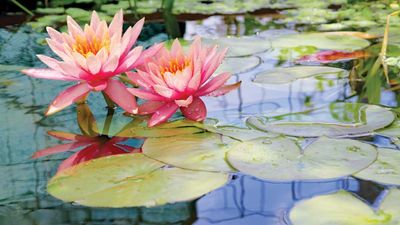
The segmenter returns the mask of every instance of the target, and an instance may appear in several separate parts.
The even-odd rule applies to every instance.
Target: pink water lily
[[[147,101],[139,107],[139,114],[152,114],[148,124],[150,127],[166,121],[179,109],[186,118],[196,121],[201,121],[205,119],[207,112],[206,106],[200,97],[205,96],[219,96],[239,87],[241,82],[229,85],[224,85],[232,75],[226,72],[217,75],[213,75],[225,56],[227,49],[219,51],[217,46],[211,47],[202,46],[200,38],[196,38],[190,48],[189,52],[185,54],[179,41],[175,40],[173,43],[170,51],[164,47],[153,57],[146,60],[146,63],[137,68],[137,72],[128,72],[127,75],[140,88],[127,88],[132,94]]]
[[[55,113],[77,101],[92,91],[103,91],[109,98],[126,111],[132,113],[137,113],[138,110],[135,97],[130,94],[123,83],[116,79],[111,79],[117,75],[133,69],[137,66],[144,62],[145,58],[153,56],[162,46],[161,43],[143,51],[141,46],[132,49],[139,35],[144,23],[144,18],[137,22],[133,27],[129,27],[124,34],[122,30],[123,22],[123,11],[118,11],[108,27],[106,22],[100,19],[95,11],[93,11],[90,23],[85,25],[83,29],[68,15],[67,19],[68,33],[61,33],[52,28],[47,27],[47,31],[50,37],[46,40],[52,51],[58,55],[61,61],[44,55],[38,55],[38,58],[50,68],[32,68],[21,71],[31,77],[57,80],[74,81],[79,83],[65,90],[56,97],[47,110],[46,115]]]

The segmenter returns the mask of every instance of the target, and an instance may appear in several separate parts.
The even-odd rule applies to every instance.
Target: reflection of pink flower
[[[79,83],[67,89],[57,96],[48,109],[46,115],[55,113],[75,102],[91,91],[103,91],[116,103],[129,113],[137,113],[137,107],[135,98],[126,89],[123,83],[118,80],[110,79],[114,76],[132,69],[143,62],[145,58],[153,55],[160,49],[161,45],[156,45],[146,51],[142,51],[142,47],[136,47],[131,50],[137,39],[144,23],[144,19],[141,20],[132,27],[129,27],[122,36],[123,17],[123,13],[121,9],[114,17],[109,27],[105,21],[101,21],[95,11],[92,14],[90,25],[86,24],[83,30],[71,17],[67,16],[68,33],[61,33],[49,27],[47,29],[49,36],[47,42],[50,47],[61,59],[61,61],[42,55],[38,55],[38,58],[51,68],[35,68],[23,70],[22,72],[32,77],[48,79],[71,81],[78,81]]]
[[[170,52],[164,47],[152,58],[147,60],[147,63],[137,68],[137,72],[128,72],[127,76],[141,88],[127,88],[131,93],[140,98],[147,100],[139,109],[139,114],[153,114],[148,124],[150,127],[161,123],[169,119],[179,108],[185,117],[192,120],[199,121],[204,120],[206,116],[206,108],[204,102],[199,98],[202,96],[217,96],[222,95],[240,86],[240,82],[232,85],[224,85],[227,80],[232,76],[228,73],[222,73],[216,76],[212,76],[224,58],[226,50],[218,51],[216,46],[209,48],[202,46],[200,38],[197,38],[192,45],[188,54],[185,54],[178,40],[173,42]]]
[[[58,131],[49,131],[48,134],[60,140],[64,140],[71,141],[70,143],[62,144],[51,147],[35,152],[32,158],[38,158],[58,153],[66,152],[71,151],[80,147],[84,147],[83,149],[75,153],[61,163],[58,168],[58,171],[60,171],[80,163],[94,159],[106,156],[119,154],[134,153],[140,152],[141,150],[132,147],[124,144],[119,143],[128,140],[128,138],[116,137],[110,138],[103,136],[97,136],[93,137],[69,133]]]

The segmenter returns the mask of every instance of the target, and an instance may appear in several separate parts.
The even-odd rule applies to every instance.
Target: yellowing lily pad
[[[245,37],[229,37],[214,39],[203,39],[204,43],[211,45],[217,45],[223,48],[228,48],[227,57],[232,57],[247,56],[263,52],[272,47],[271,46],[270,41],[265,39],[253,37],[249,37],[243,36]]]
[[[369,46],[370,42],[360,37],[350,36],[344,36],[340,34],[333,34],[329,33],[309,33],[295,34],[283,35],[276,38],[272,40],[272,48],[283,48],[303,46],[313,46],[319,49],[339,50],[348,51],[353,51],[363,49]]]
[[[358,103],[332,103],[329,106],[306,111],[273,117],[266,121],[259,117],[252,117],[248,118],[247,123],[251,127],[265,131],[279,133],[294,136],[308,137],[329,136],[364,135],[387,126],[391,124],[395,118],[394,114],[389,109],[375,105],[362,104]]]
[[[220,65],[215,73],[216,74],[218,74],[224,72],[228,72],[232,74],[238,74],[246,72],[256,67],[261,63],[261,59],[259,57],[255,56],[251,56],[247,57],[237,57],[225,58],[221,65]]]
[[[376,161],[371,165],[367,168],[357,173],[353,175],[356,177],[364,180],[368,180],[380,183],[395,185],[400,185],[400,152],[399,150],[384,148],[378,148],[378,157]]]
[[[290,212],[289,217],[292,225],[386,225],[395,225],[400,224],[400,204],[398,204],[400,200],[400,190],[396,189],[391,189],[385,197],[378,210],[375,211],[363,201],[347,191],[341,191],[334,194],[319,196],[299,202]]]
[[[377,155],[376,149],[372,146],[355,140],[347,139],[332,139],[324,137],[320,138],[302,151],[300,147],[292,140],[283,137],[272,139],[257,139],[234,144],[227,153],[227,160],[232,166],[241,172],[263,179],[278,181],[311,180],[332,179],[349,175],[359,171],[367,167],[376,159]]]
[[[51,179],[48,184],[48,192],[52,195],[62,200],[77,203],[83,205],[95,207],[124,207],[161,205],[167,203],[185,201],[197,198],[211,191],[224,185],[228,179],[228,175],[221,173],[215,173],[200,171],[192,171],[175,168],[166,167],[161,163],[147,157],[142,154],[123,154],[92,160],[64,170]]]
[[[234,170],[225,162],[225,155],[228,149],[221,139],[221,135],[207,132],[204,133],[162,138],[150,138],[146,139],[143,145],[142,150],[144,154],[152,158],[167,164],[186,169],[206,171],[224,171],[226,172]]]

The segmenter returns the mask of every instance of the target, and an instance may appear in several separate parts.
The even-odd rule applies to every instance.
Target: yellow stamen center
[[[104,46],[108,52],[109,51],[110,43],[110,42],[109,38],[105,38],[101,39],[94,37],[90,40],[84,37],[83,38],[79,36],[75,38],[75,43],[73,46],[73,50],[79,53],[85,57],[87,58],[90,54],[96,55]]]
[[[169,65],[164,66],[160,66],[160,72],[163,77],[166,72],[169,72],[174,75],[179,71],[182,71],[191,64],[189,60],[184,60],[184,62],[182,63],[178,62],[178,60],[176,59],[172,59],[174,60],[169,61]]]

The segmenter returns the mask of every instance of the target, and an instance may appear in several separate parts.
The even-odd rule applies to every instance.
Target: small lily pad
[[[250,117],[247,119],[247,123],[250,127],[269,132],[278,133],[294,136],[308,137],[327,136],[338,136],[361,135],[366,135],[370,132],[383,128],[391,124],[395,118],[395,115],[389,109],[375,105],[362,104],[358,103],[333,103],[326,107],[316,108],[316,109],[273,117],[266,121],[259,117]]]
[[[376,158],[377,154],[376,150],[373,146],[355,140],[347,139],[332,139],[324,137],[320,138],[302,151],[300,147],[292,140],[284,137],[270,139],[259,139],[238,143],[231,146],[227,154],[227,160],[232,166],[241,172],[263,179],[278,181],[311,180],[332,179],[349,175],[359,171],[369,166]]]
[[[64,201],[73,202],[83,205],[95,207],[118,207],[151,206],[160,205],[172,202],[178,202],[194,199],[224,185],[228,179],[228,174],[185,170],[177,168],[164,167],[164,164],[149,158],[141,154],[123,154],[92,160],[64,170],[51,179],[48,184],[48,190],[50,194]]]
[[[221,171],[228,172],[234,170],[225,162],[225,155],[228,149],[221,139],[221,135],[208,132],[204,133],[188,135],[184,135],[167,138],[149,138],[145,140],[142,149],[143,153],[149,157],[170,165],[186,169],[205,171]]]
[[[253,82],[257,83],[266,84],[285,84],[290,83],[296,80],[305,78],[316,77],[320,79],[323,78],[331,80],[343,79],[348,75],[347,71],[339,68],[324,66],[295,66],[291,67],[277,68],[270,71],[266,71],[258,73],[253,81]]]
[[[395,185],[400,185],[400,151],[392,149],[384,148],[378,148],[378,157],[376,161],[371,165],[367,168],[357,173],[353,175],[356,177],[364,180],[368,180],[380,183]]]
[[[218,68],[215,74],[218,74],[224,72],[228,72],[232,74],[238,74],[242,73],[247,72],[256,67],[261,63],[261,59],[259,57],[255,56],[252,56],[248,57],[237,57],[225,58],[223,62]]]
[[[365,39],[353,36],[345,36],[336,34],[332,34],[328,32],[329,33],[312,33],[292,34],[279,36],[278,38],[272,40],[272,48],[283,48],[303,46],[313,46],[319,49],[339,50],[348,51],[353,51],[363,49],[369,46],[370,42]]]
[[[215,39],[204,39],[204,43],[211,45],[217,45],[223,48],[228,48],[227,57],[232,57],[247,56],[263,52],[272,47],[269,40],[254,37],[246,36],[243,37],[227,37]]]
[[[290,212],[289,217],[292,225],[376,225],[384,225],[382,224],[393,225],[400,224],[400,204],[397,203],[400,201],[400,190],[396,189],[390,189],[388,193],[384,198],[378,210],[374,210],[363,201],[347,191],[341,191],[329,195],[319,196],[299,202]]]

